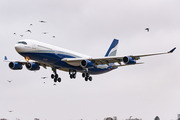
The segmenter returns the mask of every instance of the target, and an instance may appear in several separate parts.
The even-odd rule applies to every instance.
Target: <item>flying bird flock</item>
[[[25,34],[26,33],[33,33],[31,29],[27,29],[24,33],[24,34],[20,34],[20,37],[24,37]],[[41,24],[42,22],[42,24],[46,24],[47,22],[43,20],[39,21],[37,21]],[[44,34],[48,34],[48,32],[46,31],[40,33]],[[44,76],[42,77],[41,78],[41,79],[45,79],[49,77]],[[14,80],[6,80],[10,83]],[[31,26],[31,27],[35,25],[31,23],[31,24],[28,25]],[[17,35],[16,31],[15,33],[14,31],[13,35]],[[55,35],[53,35],[52,38],[55,38]],[[52,85],[57,85],[55,83]],[[43,82],[44,84],[46,83],[44,82]],[[13,111],[8,111],[11,112]]]
[[[20,37],[24,37],[24,34],[26,33],[33,33],[31,32],[33,31],[29,29],[25,31],[25,33],[23,34],[20,34]],[[48,22],[42,20],[37,22],[42,23],[44,24]],[[47,34],[49,32],[42,32],[42,34]],[[13,35],[17,35],[18,34],[14,32]],[[32,22],[29,26],[33,26]],[[53,35],[52,38],[55,38],[55,35]]]

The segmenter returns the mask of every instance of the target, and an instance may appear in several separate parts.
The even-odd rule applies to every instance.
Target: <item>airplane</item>
[[[151,54],[137,55],[124,56],[120,57],[116,56],[119,41],[118,39],[114,39],[104,57],[93,57],[79,53],[59,47],[45,43],[30,39],[22,39],[24,40],[20,40],[15,44],[15,48],[18,53],[26,59],[24,60],[8,60],[6,56],[5,56],[4,60],[5,62],[9,62],[9,67],[13,70],[20,70],[23,68],[23,64],[27,69],[31,71],[35,71],[39,70],[41,66],[47,69],[47,67],[51,67],[54,74],[51,74],[51,78],[56,82],[61,82],[61,77],[57,74],[57,70],[61,70],[64,71],[69,72],[69,74],[71,79],[75,79],[76,77],[76,73],[78,72],[82,73],[82,77],[87,81],[92,81],[92,76],[90,75],[95,75],[109,72],[122,66],[134,65],[139,64],[144,64],[136,61],[142,57],[151,56],[165,54],[173,53],[173,52],[176,48],[176,47],[171,50],[167,52]]]

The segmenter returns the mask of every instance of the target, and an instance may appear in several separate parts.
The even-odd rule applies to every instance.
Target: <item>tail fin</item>
[[[105,53],[105,57],[110,56],[116,56],[117,49],[119,40],[115,39],[114,39],[109,48],[106,54]]]

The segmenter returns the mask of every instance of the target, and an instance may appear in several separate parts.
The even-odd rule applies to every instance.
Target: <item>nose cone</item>
[[[19,53],[24,51],[23,46],[20,44],[15,44],[15,50]]]

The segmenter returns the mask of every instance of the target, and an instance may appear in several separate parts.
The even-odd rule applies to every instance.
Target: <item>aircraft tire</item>
[[[84,78],[85,77],[85,73],[82,73],[82,77]]]
[[[88,77],[85,77],[85,81],[88,81]]]
[[[54,79],[55,75],[54,77],[54,74],[51,74],[51,78]]]
[[[73,78],[75,79],[76,78],[76,74],[72,74]]]
[[[92,81],[92,77],[90,75],[89,77],[89,81]]]
[[[55,78],[57,79],[58,78],[58,74],[55,74]]]
[[[57,82],[57,78],[54,78],[54,82]]]
[[[89,77],[89,73],[86,73],[86,77]]]
[[[56,80],[59,82],[61,82],[61,78],[60,77]]]
[[[73,74],[70,74],[70,78],[72,79],[73,78]]]

